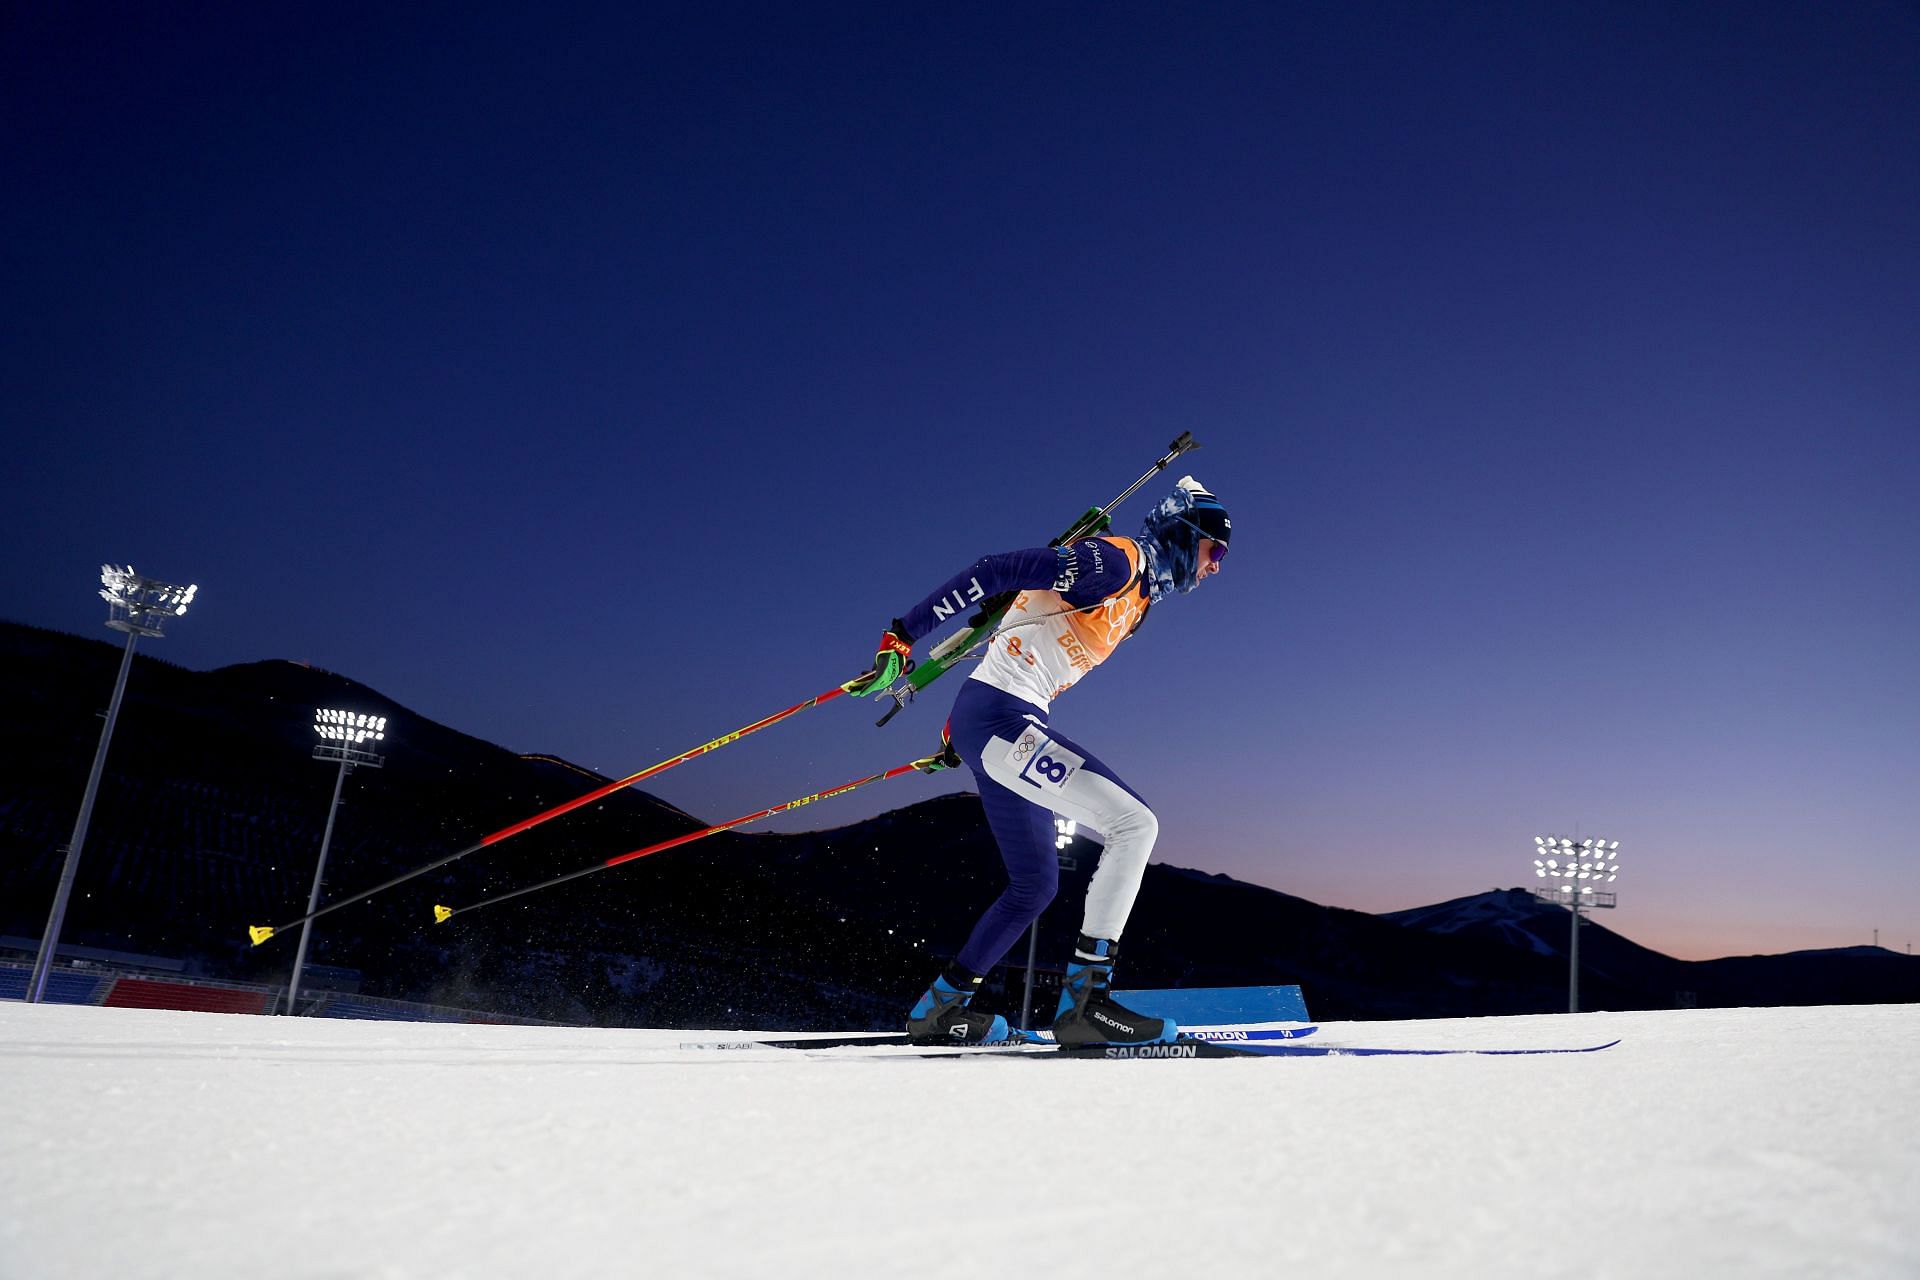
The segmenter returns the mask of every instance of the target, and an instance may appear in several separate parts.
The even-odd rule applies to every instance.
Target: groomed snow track
[[[1150,1062],[941,1061],[677,1047],[728,1033],[343,1022],[0,1002],[0,1278],[160,1277],[969,1276],[998,1272],[1059,1276],[1800,1277],[1920,1276],[1920,1007],[1840,1007],[1613,1014],[1322,1026],[1320,1040],[1385,1045],[1508,1047],[1624,1041],[1604,1054],[1536,1057],[1347,1058]]]

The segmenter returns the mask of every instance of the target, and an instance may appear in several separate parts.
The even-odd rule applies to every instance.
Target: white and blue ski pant
[[[1092,937],[1118,940],[1131,910],[1158,833],[1158,820],[1144,800],[1090,753],[1048,727],[1046,716],[1033,704],[981,681],[968,679],[956,700],[947,730],[953,746],[974,773],[989,824],[1008,872],[1009,884],[976,925],[955,961],[974,974],[987,974],[1054,898],[1058,885],[1055,814],[1102,835],[1106,843],[1088,889],[1081,932]]]

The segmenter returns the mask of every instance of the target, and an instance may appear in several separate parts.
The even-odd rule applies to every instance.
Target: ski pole
[[[372,888],[332,902],[304,916],[276,926],[250,926],[248,931],[254,946],[262,944],[277,934],[437,869],[564,814],[601,799],[628,786],[727,745],[804,710],[826,703],[846,692],[845,685],[838,686],[669,759],[494,832],[463,849],[402,874]]]
[[[884,693],[896,703],[875,724],[883,727],[917,692],[953,666],[996,629],[1017,594],[1005,591],[982,602],[977,612],[969,619],[967,628],[939,643],[906,675],[904,687]],[[1200,447],[1189,432],[1183,432],[1170,445],[1167,453],[1107,505],[1089,510],[1048,546],[1057,547],[1088,536],[1101,527],[1110,512],[1178,457]]]
[[[436,923],[443,923],[454,916],[549,888],[653,854],[693,842],[743,825],[847,793],[869,784],[894,778],[915,771],[933,771],[938,756],[919,759],[827,790],[754,812],[732,820],[665,840],[547,880],[494,897],[484,898],[462,907],[434,906]]]

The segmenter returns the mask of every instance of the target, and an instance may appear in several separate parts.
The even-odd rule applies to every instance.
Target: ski
[[[1333,1057],[1340,1056],[1519,1056],[1592,1053],[1613,1047],[1619,1040],[1588,1046],[1536,1048],[1385,1048],[1328,1044],[1252,1043],[1225,1043],[1182,1037],[1166,1044],[1069,1046],[1056,1049],[1054,1056],[1065,1058],[1135,1059],[1140,1058],[1245,1058],[1291,1056]]]
[[[1260,1042],[1305,1038],[1316,1033],[1320,1029],[1315,1025],[1271,1028],[1261,1027],[1237,1027],[1227,1026],[1194,1028],[1181,1033],[1182,1039],[1195,1039],[1221,1043]]]
[[[905,1033],[875,1034],[868,1033],[804,1038],[756,1040],[745,1039],[680,1043],[681,1050],[740,1050],[775,1049],[800,1051],[863,1048],[893,1048],[910,1046],[914,1044]],[[1041,1040],[1037,1034],[1014,1031],[1008,1040],[986,1044],[922,1045],[914,1047],[939,1049],[944,1052],[954,1050],[1009,1050],[1038,1047],[1052,1047],[1052,1040]]]
[[[885,1057],[942,1058],[972,1056],[977,1054],[1058,1059],[1197,1059],[1281,1057],[1468,1056],[1521,1056],[1587,1054],[1605,1050],[1622,1043],[1619,1039],[1592,1045],[1562,1047],[1472,1048],[1382,1047],[1298,1042],[1318,1029],[1310,1027],[1266,1032],[1235,1032],[1221,1039],[1184,1035],[1171,1042],[1139,1045],[1103,1045],[1063,1046],[1033,1034],[991,1044],[943,1045],[913,1045],[904,1035],[825,1037],[819,1039],[682,1043],[681,1049],[785,1049],[805,1051],[838,1050],[873,1048],[890,1050]]]
[[[856,1034],[837,1036],[759,1040],[742,1039],[717,1041],[683,1042],[678,1047],[684,1050],[743,1050],[768,1048],[803,1051],[870,1047],[883,1048],[912,1047],[937,1051],[941,1055],[958,1050],[966,1051],[1053,1050],[1061,1048],[1048,1033],[1014,1030],[1009,1040],[992,1044],[916,1045],[904,1033]],[[1308,1026],[1280,1028],[1247,1028],[1231,1027],[1205,1028],[1186,1033],[1183,1037],[1215,1043],[1262,1043],[1303,1038],[1316,1033],[1318,1026]]]

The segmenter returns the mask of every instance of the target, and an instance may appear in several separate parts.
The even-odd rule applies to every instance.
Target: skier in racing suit
[[[902,674],[914,643],[980,601],[1005,591],[1019,591],[985,656],[958,693],[944,734],[950,749],[975,775],[986,816],[1008,872],[1009,884],[976,924],[969,939],[908,1014],[907,1032],[918,1043],[991,1043],[1009,1038],[1007,1019],[968,1008],[983,979],[1057,893],[1056,813],[1101,834],[1106,842],[1088,889],[1080,938],[1067,970],[1053,1028],[1060,1043],[1145,1043],[1174,1039],[1174,1024],[1129,1010],[1110,997],[1111,975],[1119,940],[1157,837],[1158,822],[1144,799],[1086,749],[1049,727],[1049,705],[1137,629],[1152,604],[1219,571],[1232,525],[1219,501],[1189,475],[1148,516],[1138,537],[1089,537],[1058,548],[1036,548],[982,557],[905,613],[884,632],[872,669],[847,687],[858,696],[884,689]]]

